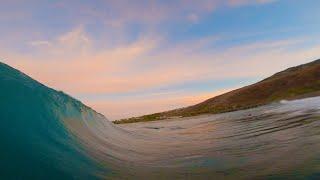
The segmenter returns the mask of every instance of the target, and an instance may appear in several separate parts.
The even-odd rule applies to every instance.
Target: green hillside
[[[320,95],[320,60],[317,60],[310,63],[290,68],[281,72],[277,73],[272,76],[254,84],[234,90],[224,94],[217,96],[195,105],[184,108],[158,113],[115,121],[116,124],[160,120],[172,117],[186,117],[204,114],[211,114],[227,112],[250,108],[266,104],[284,99],[295,99]]]

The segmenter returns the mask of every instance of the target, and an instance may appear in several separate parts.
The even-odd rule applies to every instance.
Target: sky
[[[14,0],[1,0],[0,11],[0,61],[16,68],[48,86],[65,92],[113,120],[189,106],[225,92],[256,82],[286,68],[315,60],[320,58],[320,1],[315,0],[155,0]]]

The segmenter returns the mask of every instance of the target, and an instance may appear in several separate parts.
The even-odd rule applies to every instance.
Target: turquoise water
[[[83,115],[83,111],[91,111],[80,103],[67,95],[48,88],[42,85],[23,74],[3,64],[0,64],[0,118],[1,122],[0,139],[0,155],[1,163],[0,172],[1,178],[16,179],[70,179],[74,178],[89,179],[95,179],[99,173],[100,167],[92,159],[88,157],[85,151],[68,131],[64,124],[64,119],[75,119],[81,122]]]
[[[252,109],[216,115],[205,115],[197,117],[121,125],[114,125],[103,116],[68,95],[49,88],[33,80],[24,74],[0,62],[0,161],[0,179],[320,179],[320,97],[311,98],[294,101],[284,101]]]

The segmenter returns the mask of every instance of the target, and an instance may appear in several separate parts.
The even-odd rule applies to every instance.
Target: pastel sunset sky
[[[288,67],[308,62],[320,58],[320,1],[314,0],[122,0],[0,0],[0,61],[19,69],[39,81],[51,87],[65,92],[77,98],[112,120],[188,106],[222,93],[260,80]]]

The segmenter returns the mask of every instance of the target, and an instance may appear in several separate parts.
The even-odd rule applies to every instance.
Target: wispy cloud
[[[88,104],[93,107],[100,112],[111,118],[110,120],[115,120],[123,118],[136,116],[143,115],[153,112],[157,112],[169,110],[177,108],[182,108],[194,104],[198,103],[207,99],[221,94],[232,89],[221,89],[214,92],[207,93],[209,92],[203,93],[187,93],[182,91],[180,92],[169,93],[159,94],[151,94],[153,95],[146,94],[147,98],[144,96],[135,97],[131,97],[124,99],[110,101],[100,100],[87,100]]]
[[[276,1],[278,0],[228,0],[228,4],[232,6],[237,6],[251,4],[262,4],[271,3]]]
[[[0,32],[3,36],[0,46],[1,60],[25,72],[40,81],[52,87],[66,92],[77,97],[113,119],[166,110],[189,105],[196,103],[235,87],[242,85],[240,81],[244,79],[260,79],[285,68],[316,59],[319,54],[320,44],[315,41],[314,34],[303,33],[298,36],[293,34],[289,31],[284,32],[283,28],[267,29],[253,28],[261,25],[262,20],[253,18],[248,27],[244,27],[246,22],[251,20],[247,14],[257,17],[260,13],[251,14],[250,7],[256,9],[278,1],[272,0],[183,0],[161,1],[140,0],[136,1],[126,0],[96,0],[79,2],[75,0],[66,1],[32,0],[30,1],[4,1],[0,9],[0,21],[2,25]],[[239,18],[231,12],[242,10],[244,15]],[[198,82],[203,82],[198,89],[193,90]],[[225,83],[231,80],[240,80],[232,84]],[[273,24],[266,21],[266,27]],[[276,25],[283,25],[283,20]],[[282,34],[291,34],[286,37]],[[214,83],[207,85],[202,85],[206,83]],[[269,12],[264,15],[269,17]],[[296,27],[296,17],[294,23]]]
[[[79,4],[78,2],[74,1],[59,2],[55,4],[58,8],[65,9],[78,17],[82,17],[87,20],[90,20],[91,18],[98,19],[105,22],[105,24],[115,27],[119,27],[131,23],[140,23],[157,24],[165,21],[182,20],[187,20],[193,22],[198,21],[200,17],[208,13],[211,13],[221,6],[230,7],[240,6],[254,4],[262,4],[274,2],[276,0],[200,0],[196,1],[190,0],[182,0],[164,1],[158,0],[154,1],[144,0],[135,1],[123,0],[95,0],[96,3],[91,2]]]
[[[43,46],[51,46],[50,42],[48,41],[43,41],[39,40],[41,41],[33,41],[29,43],[31,46],[38,46],[36,47]]]
[[[291,55],[291,65],[297,64],[297,58],[299,54],[303,54],[309,49],[295,50],[293,53],[291,49],[304,43],[303,39],[297,40],[283,40],[244,44],[240,46],[230,47],[223,50],[223,51],[212,48],[208,51],[202,52],[188,50],[197,48],[201,49],[208,44],[212,44],[217,38],[211,38],[211,42],[203,43],[203,40],[195,40],[188,45],[184,43],[158,51],[154,51],[158,48],[165,45],[161,43],[155,38],[147,38],[141,37],[134,42],[109,49],[93,50],[91,40],[82,29],[75,28],[75,29],[56,38],[52,42],[38,43],[40,55],[35,54],[27,59],[26,56],[22,55],[13,59],[9,57],[11,64],[15,64],[40,80],[45,82],[50,85],[59,89],[63,89],[68,92],[81,94],[92,93],[122,93],[140,91],[162,87],[184,82],[188,82],[211,79],[220,80],[226,78],[265,76],[288,65],[287,61],[283,63],[277,61]],[[279,68],[272,66],[276,61]],[[81,76],[81,81],[73,81]],[[260,65],[264,65],[264,69],[260,70]]]
[[[277,40],[243,44],[222,49],[213,47],[204,51],[188,51],[195,48],[202,49],[208,45],[212,45],[218,40],[224,40],[219,38],[213,37],[206,41],[200,39],[187,43],[171,45],[166,48],[167,44],[163,41],[158,41],[159,37],[140,37],[136,41],[113,48],[97,50],[93,48],[94,44],[83,28],[76,28],[49,41],[45,40],[31,45],[41,49],[40,55],[35,54],[28,56],[11,52],[5,56],[6,62],[20,69],[48,85],[66,91],[71,94],[83,96],[105,94],[122,94],[136,92],[144,92],[182,84],[202,81],[221,80],[240,78],[262,78],[287,67],[303,63],[316,58],[319,54],[320,46],[305,46],[308,39],[302,38],[287,40]],[[171,107],[180,107],[204,100],[203,95],[193,95],[188,99],[186,94],[174,94],[175,98],[169,99],[172,89],[164,93],[160,91],[161,98],[147,97],[143,100],[114,100],[107,102],[97,102],[84,98],[86,102],[104,112],[110,109],[118,108],[111,117],[125,117],[120,113],[130,106],[137,105],[131,108],[130,115],[135,115],[147,112],[166,110]],[[213,91],[210,95],[219,94]]]

